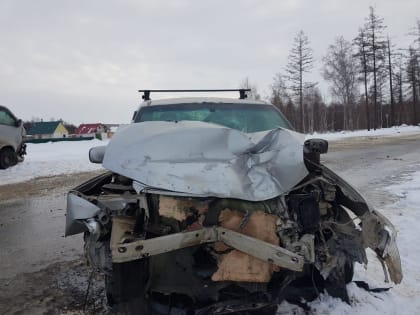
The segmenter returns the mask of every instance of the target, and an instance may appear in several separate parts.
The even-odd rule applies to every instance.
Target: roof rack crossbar
[[[239,92],[240,96],[239,99],[246,99],[247,97],[246,91],[247,92],[251,91],[251,89],[247,88],[244,88],[240,89],[153,89],[146,90],[146,89],[139,90],[137,91],[143,93],[142,98],[144,101],[150,100],[150,96],[151,92],[162,92],[166,93],[167,92],[171,93],[184,92]]]

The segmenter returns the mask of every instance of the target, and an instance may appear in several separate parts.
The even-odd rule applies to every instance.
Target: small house
[[[82,137],[92,137],[99,136],[106,132],[106,127],[104,124],[98,123],[95,123],[91,124],[82,124],[76,129],[74,134],[77,136]]]
[[[36,139],[51,139],[64,138],[68,137],[68,131],[64,126],[62,121],[50,121],[46,122],[40,121],[42,122],[32,122],[29,129],[27,133],[31,138]]]
[[[120,126],[119,124],[108,124],[106,125],[107,129],[107,138],[112,138],[112,137]]]

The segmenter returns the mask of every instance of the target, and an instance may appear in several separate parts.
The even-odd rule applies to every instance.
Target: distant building
[[[68,130],[69,134],[70,135],[74,134],[76,129],[78,128],[74,125],[69,123],[64,123],[65,128]]]
[[[28,135],[35,139],[49,139],[64,138],[68,137],[69,132],[64,126],[62,121],[50,121],[46,122],[32,122],[28,131],[27,132]]]
[[[112,138],[112,137],[117,130],[120,126],[120,124],[106,124],[107,130],[107,138]]]
[[[76,136],[85,137],[94,137],[98,135],[101,135],[106,132],[106,127],[104,124],[100,123],[94,123],[92,124],[82,124],[76,129],[74,133]]]

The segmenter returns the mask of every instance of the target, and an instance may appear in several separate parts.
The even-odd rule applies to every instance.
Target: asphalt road
[[[377,137],[355,138],[332,142],[330,147],[330,152],[322,157],[322,162],[358,189],[369,202],[376,207],[380,208],[385,204],[395,200],[396,196],[392,196],[380,189],[386,186],[399,181],[402,175],[420,170],[420,134],[396,137]]]
[[[86,295],[90,274],[81,258],[83,245],[81,235],[64,238],[66,191],[96,174],[81,174],[38,179],[27,183],[0,186],[0,314],[45,314],[107,313],[101,279],[94,276],[87,300]],[[384,192],[381,188],[398,180],[405,173],[420,170],[420,135],[383,138],[357,138],[331,142],[329,153],[322,158],[325,164],[358,188],[376,208],[392,202],[395,197]]]

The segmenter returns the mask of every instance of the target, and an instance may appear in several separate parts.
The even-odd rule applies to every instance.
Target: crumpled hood
[[[182,193],[197,197],[207,197],[234,198],[253,201],[261,201],[276,197],[288,191],[308,174],[303,158],[303,149],[304,135],[285,129],[279,129],[249,134],[225,127],[208,123],[187,121],[175,122],[161,122],[155,121],[130,124],[119,129],[106,148],[103,165],[106,169],[133,179],[145,187]]]

